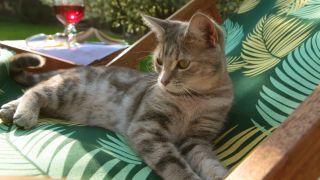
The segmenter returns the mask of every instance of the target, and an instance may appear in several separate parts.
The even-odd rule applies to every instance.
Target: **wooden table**
[[[41,68],[36,70],[37,72],[41,72],[54,70],[59,69],[64,69],[76,67],[81,65],[75,63],[61,58],[56,57],[43,53],[24,47],[19,46],[10,44],[6,41],[0,41],[0,47],[6,49],[11,50],[18,54],[23,53],[32,53],[40,55],[46,58],[46,64]],[[93,62],[89,64],[93,66],[104,65],[108,64],[111,60],[123,51],[125,49],[121,49],[121,50],[116,51],[101,59],[93,61]]]

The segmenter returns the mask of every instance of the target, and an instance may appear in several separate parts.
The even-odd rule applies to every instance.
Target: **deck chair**
[[[234,84],[235,94],[235,100],[228,119],[228,123],[224,131],[215,142],[217,156],[225,166],[230,169],[230,173],[226,179],[243,179],[247,180],[268,179],[317,179],[320,175],[320,140],[320,86],[320,33],[319,28],[320,24],[319,3],[315,0],[304,1],[286,0],[245,0],[236,13],[232,15],[222,23],[226,36],[226,52],[229,72]],[[159,178],[135,153],[121,136],[105,129],[71,124],[64,124],[54,119],[43,118],[37,127],[29,131],[17,130],[15,126],[0,124],[0,175],[13,178],[17,176],[42,176],[54,178],[81,179],[130,179],[139,180]],[[124,51],[113,55],[100,64],[115,65],[144,70],[148,70],[149,53],[155,46],[155,38],[153,34],[149,33]],[[169,19],[187,20],[197,11],[203,12],[213,17],[219,22],[214,0],[192,0]],[[0,67],[0,105],[22,94],[23,89],[8,76],[6,61],[2,60]],[[11,52],[1,50],[1,58],[12,56]]]

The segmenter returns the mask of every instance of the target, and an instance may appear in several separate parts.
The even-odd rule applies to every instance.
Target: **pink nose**
[[[161,79],[161,83],[165,86],[170,83],[170,80],[168,79]]]

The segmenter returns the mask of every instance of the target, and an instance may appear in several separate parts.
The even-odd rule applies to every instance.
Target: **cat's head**
[[[197,13],[187,22],[173,21],[167,20],[163,20],[144,15],[143,16],[144,21],[151,29],[155,33],[159,43],[154,53],[154,70],[159,73],[158,82],[157,84],[164,90],[173,94],[182,94],[191,93],[204,94],[212,92],[216,88],[229,81],[229,78],[226,69],[226,65],[224,53],[224,37],[223,32],[219,25],[207,16],[201,13]]]

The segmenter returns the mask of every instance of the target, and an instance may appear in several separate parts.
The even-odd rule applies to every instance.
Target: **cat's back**
[[[139,106],[142,99],[150,83],[149,78],[151,74],[140,72],[132,69],[120,67],[82,67],[66,71],[63,73],[52,78],[64,79],[62,83],[58,83],[64,85],[64,89],[68,88],[65,86],[70,86],[70,90],[63,93],[66,100],[66,104],[59,109],[59,114],[65,114],[66,119],[75,120],[81,123],[85,123],[89,121],[91,125],[99,126],[120,132],[124,132],[130,120]],[[51,78],[50,82],[55,82]]]
[[[64,76],[65,81],[68,79],[72,81],[77,81],[77,92],[82,90],[86,92],[87,96],[93,96],[92,100],[96,101],[107,98],[109,101],[115,98],[124,101],[127,96],[133,98],[138,94],[142,93],[146,90],[149,83],[151,74],[145,73],[140,72],[136,70],[122,67],[112,66],[110,67],[101,66],[97,67],[83,67],[75,69],[70,71],[66,71],[62,76]]]
[[[57,75],[52,79],[62,80],[66,82],[73,82],[80,86],[78,88],[84,88],[89,90],[93,90],[102,91],[113,89],[118,92],[128,91],[131,88],[137,85],[142,88],[146,87],[142,84],[146,84],[142,82],[146,82],[150,74],[140,72],[136,70],[122,67],[112,66],[108,67],[102,66],[93,67],[95,66],[88,66],[84,67],[81,67],[69,70]]]

